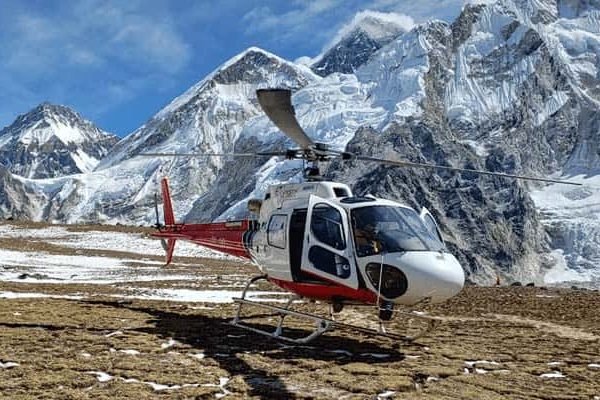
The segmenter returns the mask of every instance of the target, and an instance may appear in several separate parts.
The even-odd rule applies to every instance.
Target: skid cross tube
[[[331,323],[317,316],[298,312],[289,309],[294,301],[301,298],[297,296],[291,296],[284,307],[280,307],[259,303],[254,301],[246,300],[246,296],[249,289],[252,284],[260,280],[267,280],[267,275],[261,275],[252,278],[246,285],[242,293],[241,298],[236,298],[232,299],[238,304],[238,309],[235,317],[231,322],[232,325],[257,333],[274,338],[298,344],[304,344],[311,341],[315,338],[332,329]],[[242,313],[243,305],[250,305],[272,311],[280,317],[275,331],[271,332],[250,326],[241,322],[243,320]],[[294,316],[298,318],[311,319],[315,324],[315,331],[306,337],[296,339],[288,337],[283,334],[283,325],[286,316]]]
[[[291,310],[294,301],[302,299],[298,296],[291,296],[284,306],[278,306],[245,299],[251,285],[260,280],[268,280],[267,275],[261,275],[252,278],[245,287],[240,298],[233,298],[233,301],[238,304],[238,309],[235,317],[230,323],[231,325],[276,339],[298,344],[305,344],[324,334],[336,328],[344,330],[359,332],[370,335],[401,341],[412,341],[420,337],[434,329],[440,321],[437,317],[417,314],[410,312],[395,311],[395,313],[403,315],[406,317],[428,321],[428,326],[423,331],[411,336],[401,335],[360,326],[339,322],[329,318],[325,318],[314,314]],[[291,316],[300,319],[308,320],[314,323],[314,331],[305,337],[297,338],[288,337],[284,335],[284,322],[286,316]],[[267,316],[279,316],[277,325],[273,331],[268,331],[248,325],[242,322],[245,319],[250,319]],[[242,309],[245,304],[271,312],[273,313],[268,315],[263,314],[259,315],[244,317],[242,315]]]
[[[273,338],[297,344],[305,344],[311,341],[325,333],[333,329],[332,321],[318,316],[291,310],[287,308],[270,305],[256,302],[239,298],[232,299],[238,303],[240,310],[243,304],[249,305],[274,311],[278,314],[280,318],[275,331],[271,332],[240,323],[240,318],[238,317],[231,322],[232,325],[257,333]],[[283,323],[286,316],[293,316],[298,318],[309,319],[315,323],[315,330],[310,334],[301,338],[293,338],[283,335]],[[292,303],[297,298],[291,298],[286,306]]]

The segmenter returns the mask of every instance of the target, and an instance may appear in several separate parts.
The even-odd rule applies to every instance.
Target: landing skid
[[[399,341],[411,341],[420,337],[434,329],[439,320],[433,317],[408,313],[400,313],[408,315],[412,318],[424,320],[428,321],[428,327],[417,334],[409,336],[390,333],[385,331],[382,324],[379,330],[364,327],[340,322],[313,314],[291,310],[290,308],[295,300],[299,300],[301,297],[294,296],[289,299],[284,307],[248,300],[246,298],[247,291],[252,284],[261,279],[267,279],[267,276],[258,276],[251,279],[243,291],[241,298],[233,298],[234,302],[238,304],[238,309],[235,317],[230,323],[234,326],[276,339],[297,344],[305,344],[334,329],[339,329],[352,331],[374,336],[386,338]],[[267,331],[247,324],[242,321],[253,318],[252,316],[246,317],[242,317],[242,310],[244,305],[248,305],[266,310],[273,313],[272,316],[279,316],[278,323],[274,331]],[[284,320],[289,316],[309,321],[314,324],[314,329],[312,333],[303,337],[297,338],[288,337],[284,333]]]

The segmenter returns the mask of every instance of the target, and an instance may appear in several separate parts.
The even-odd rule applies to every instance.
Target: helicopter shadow
[[[126,309],[145,313],[151,316],[147,322],[150,326],[128,329],[128,331],[153,335],[166,339],[172,338],[182,343],[202,351],[206,356],[216,361],[221,369],[226,370],[230,376],[241,376],[250,389],[248,395],[264,398],[297,398],[296,394],[289,391],[282,377],[274,373],[250,364],[240,356],[249,353],[259,354],[274,361],[297,360],[301,359],[330,362],[340,365],[357,362],[373,364],[394,362],[403,360],[406,356],[398,350],[373,340],[365,340],[349,337],[344,332],[339,336],[333,336],[329,333],[314,340],[308,345],[299,345],[284,343],[275,339],[246,331],[230,324],[231,319],[199,314],[192,315],[143,306],[139,306],[127,301],[118,301],[84,300],[85,303]],[[273,331],[274,326],[253,324],[253,326]],[[307,335],[307,331],[292,329],[290,333]]]

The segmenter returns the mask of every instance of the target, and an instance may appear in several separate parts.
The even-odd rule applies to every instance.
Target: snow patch
[[[126,349],[122,350],[118,350],[118,352],[128,355],[138,355],[142,354],[138,351],[133,349]]]
[[[191,302],[222,303],[233,303],[233,299],[241,297],[243,291],[219,290],[203,290],[181,289],[161,289],[131,288],[137,293],[132,295],[114,295],[118,297],[130,299],[155,300],[164,300],[180,302]],[[271,302],[280,303],[287,302],[286,298],[279,298],[279,296],[286,296],[286,293],[281,292],[259,291],[250,291],[246,293],[246,299],[258,302]]]
[[[391,357],[390,356],[390,354],[380,353],[362,353],[359,355],[363,356],[367,356],[372,357],[378,359],[382,359]]]
[[[3,261],[0,265],[0,281],[10,282],[80,284],[106,284],[124,282],[138,282],[162,280],[189,280],[193,278],[189,275],[181,275],[169,274],[161,268],[162,263],[154,262],[155,267],[137,268],[126,265],[130,263],[136,263],[140,261],[105,257],[100,257],[76,255],[63,255],[49,254],[42,252],[25,252],[0,249],[0,257]]]
[[[161,344],[161,349],[167,349],[179,344],[180,343],[171,338],[166,342]]]
[[[193,354],[189,354],[190,357],[200,360],[204,359],[207,356],[203,353],[195,353]]]
[[[565,378],[566,376],[559,371],[551,371],[553,372],[541,374],[540,377],[550,379],[556,379]]]
[[[65,295],[55,295],[39,293],[14,292],[7,291],[0,291],[0,298],[7,299],[18,299],[41,298],[65,299],[74,300],[80,300],[84,298],[83,296]]]
[[[88,371],[90,372],[85,372],[90,375],[95,375],[98,381],[102,383],[110,381],[115,377],[111,375],[104,372],[98,371]]]
[[[476,360],[478,361],[465,361],[465,365],[471,368],[476,365],[499,365],[499,363],[494,361],[480,360]]]

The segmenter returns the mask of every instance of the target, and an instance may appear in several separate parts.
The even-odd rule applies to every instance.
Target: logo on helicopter
[[[278,209],[282,207],[285,200],[296,197],[298,190],[294,188],[287,188],[284,186],[280,186],[275,189],[274,197]]]

